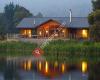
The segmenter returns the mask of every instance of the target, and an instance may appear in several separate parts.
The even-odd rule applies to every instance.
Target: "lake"
[[[49,62],[45,60],[40,59],[42,60],[36,59],[38,60],[29,57],[25,58],[26,57],[22,58],[24,57],[20,58],[22,57],[19,58],[15,57],[16,58],[9,57],[7,58],[0,58],[0,80],[88,80],[88,63],[85,61],[81,61],[74,63],[68,62],[70,63],[62,62],[56,62],[58,61],[53,62]]]

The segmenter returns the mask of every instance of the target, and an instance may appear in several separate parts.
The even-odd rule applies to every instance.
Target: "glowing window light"
[[[84,62],[83,60],[82,65],[82,71],[84,74],[87,70],[87,62]]]
[[[82,31],[82,36],[85,38],[89,37],[88,36],[88,31],[84,29]]]
[[[48,73],[48,62],[46,60],[45,67],[45,72]]]
[[[65,64],[63,64],[61,65],[62,69],[62,72],[65,72]]]
[[[30,38],[32,36],[31,31],[32,30],[28,30],[28,34]]]
[[[62,30],[63,33],[65,33],[65,30]]]
[[[31,70],[32,64],[31,60],[30,59],[27,63],[27,69],[30,70]]]
[[[40,30],[39,35],[42,35],[42,32]]]
[[[48,33],[47,29],[46,32],[47,33]]]

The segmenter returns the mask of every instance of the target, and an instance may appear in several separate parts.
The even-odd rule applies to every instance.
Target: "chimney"
[[[72,10],[71,9],[69,10],[70,16],[70,24],[72,21]]]
[[[35,24],[36,22],[34,17],[34,19],[34,26]]]

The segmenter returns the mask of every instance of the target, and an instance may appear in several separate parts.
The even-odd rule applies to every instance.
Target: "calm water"
[[[0,58],[0,80],[88,80],[88,69],[87,71],[88,66],[87,62],[85,62],[83,61],[75,64],[69,63],[58,63],[57,61],[50,63],[46,61],[42,60],[35,60],[31,58],[26,58],[28,59],[24,58]]]

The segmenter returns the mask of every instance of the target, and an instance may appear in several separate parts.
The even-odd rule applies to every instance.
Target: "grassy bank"
[[[90,60],[92,61],[93,59],[97,61],[98,59],[99,61],[100,53],[100,43],[98,42],[99,43],[95,42],[83,41],[84,42],[74,41],[68,41],[58,40],[56,41],[52,41],[47,45],[46,46],[44,49],[45,52],[44,56],[49,60],[57,60],[62,61],[66,60],[64,61],[68,60],[72,60],[72,61],[81,59]]]
[[[37,47],[37,44],[33,43],[26,42],[28,43],[24,42],[17,42],[14,41],[10,42],[0,42],[0,56],[25,56],[29,55],[27,56],[32,55],[32,51]]]

